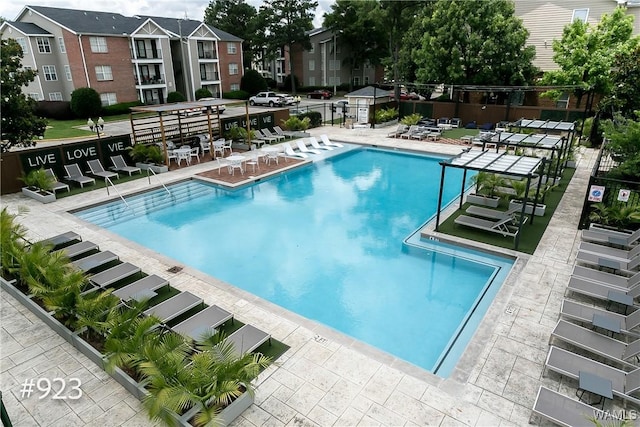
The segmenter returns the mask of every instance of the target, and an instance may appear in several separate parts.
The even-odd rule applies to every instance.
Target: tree
[[[552,44],[554,54],[553,59],[558,65],[560,69],[546,72],[539,83],[545,85],[574,85],[579,87],[574,92],[579,99],[589,90],[596,94],[606,95],[610,93],[613,85],[611,69],[619,52],[632,51],[631,38],[633,27],[633,16],[625,14],[625,8],[617,7],[611,15],[604,14],[599,22],[595,27],[580,20],[575,21],[563,29],[563,34],[561,40],[554,40]],[[560,95],[561,91],[550,91],[545,94],[555,99]]]
[[[35,115],[36,101],[22,93],[22,87],[35,80],[38,71],[30,69],[23,69],[22,64],[23,53],[19,44],[13,39],[2,39],[0,43],[0,54],[1,64],[0,78],[1,82],[0,95],[0,111],[2,111],[0,152],[8,151],[12,146],[20,146],[27,147],[35,145],[34,138],[43,136],[47,123],[46,119],[39,117]]]
[[[264,78],[255,70],[246,70],[241,80],[241,84],[240,86],[241,90],[245,91],[254,96],[258,92],[267,90],[268,86]]]
[[[421,45],[414,53],[415,60],[419,67],[417,71],[418,80],[424,83],[476,84],[481,85],[519,85],[531,83],[538,70],[531,64],[535,56],[535,47],[526,45],[528,33],[521,20],[515,16],[515,8],[513,2],[506,0],[480,1],[439,0],[433,4],[433,13],[424,16],[423,21],[425,32],[421,40]]]
[[[640,38],[637,37],[630,42],[635,44],[635,47],[628,50],[622,50],[616,53],[612,70],[611,77],[613,85],[610,95],[604,97],[600,103],[599,108],[605,110],[610,110],[619,112],[624,117],[629,118],[633,117],[634,112],[640,112],[640,92],[637,90],[640,86]]]
[[[95,89],[86,87],[76,89],[72,92],[71,97],[70,108],[77,117],[84,118],[89,118],[101,115],[102,107],[100,96]]]
[[[356,66],[367,62],[373,65],[378,65],[387,51],[387,33],[381,23],[382,14],[377,2],[371,0],[356,2],[349,0],[338,0],[332,6],[332,11],[324,16],[324,26],[336,34],[335,43],[347,47],[349,53],[344,60],[350,71],[349,91],[353,90],[353,76]]]
[[[304,49],[309,50],[311,46],[307,32],[313,28],[312,21],[313,21],[315,9],[318,4],[316,0],[265,0],[263,5],[260,8],[260,15],[263,16],[266,23],[267,36],[267,48],[268,52],[275,52],[284,47],[288,48],[290,65],[290,74],[295,75],[295,64],[294,51],[290,48],[294,45],[298,44]],[[292,94],[296,94],[295,83],[292,88]]]
[[[259,38],[257,32],[262,28],[258,26],[257,14],[257,10],[243,0],[212,0],[205,10],[204,22],[224,31],[242,38],[243,60],[245,67],[250,67],[256,54],[256,49],[261,47],[258,42]]]

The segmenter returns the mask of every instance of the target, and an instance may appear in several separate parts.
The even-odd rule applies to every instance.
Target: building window
[[[102,81],[113,80],[113,78],[111,66],[101,65],[103,66],[97,66],[95,67],[96,75],[98,81]]]
[[[358,76],[354,76],[354,86],[359,86],[360,84],[360,78]]]
[[[230,54],[236,54],[237,52],[237,47],[235,43],[227,43],[227,53]]]
[[[309,60],[308,67],[309,71],[314,71],[315,69],[315,60]]]
[[[23,54],[29,54],[28,45],[25,38],[23,37],[18,37],[20,38],[16,38],[17,43],[19,44],[22,49]]]
[[[108,52],[107,46],[107,42],[105,37],[90,37],[90,41],[91,51],[95,53],[104,53]]]
[[[240,89],[240,84],[236,83],[234,83],[230,85],[230,90],[233,91],[239,91]]]
[[[71,69],[69,65],[64,65],[64,70],[67,81],[72,81],[72,76]]]
[[[340,70],[340,60],[330,60],[329,63],[329,69],[330,71],[337,70],[335,71]]]
[[[44,65],[42,68],[44,77],[46,81],[58,81],[57,77],[56,70],[54,65]]]
[[[583,8],[581,9],[575,9],[574,8],[571,22],[573,23],[577,20],[579,20],[586,23],[588,18],[589,10],[588,8]]]
[[[557,99],[556,104],[556,108],[568,109],[569,103],[570,98],[569,93],[565,92]]]
[[[309,80],[309,86],[316,86],[316,78],[314,76],[310,76],[308,82]]]
[[[58,44],[60,52],[61,53],[66,53],[66,48],[65,43],[63,37],[58,37]]]
[[[237,75],[239,71],[238,64],[236,63],[230,63],[229,66],[229,74],[232,75]]]
[[[49,93],[49,100],[52,101],[61,101],[63,100],[61,92],[52,92],[54,93]]]
[[[40,94],[38,93],[29,93],[28,96],[33,99],[37,101],[41,100],[40,99]]]
[[[37,37],[36,40],[38,47],[39,54],[40,53],[51,53],[51,47],[48,38],[41,37]]]
[[[117,98],[115,93],[104,93],[100,94],[101,101],[103,106],[107,106],[117,104]]]

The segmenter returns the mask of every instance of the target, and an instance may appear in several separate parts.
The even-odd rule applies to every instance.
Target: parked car
[[[333,95],[331,91],[323,89],[319,89],[321,90],[314,90],[314,91],[307,94],[307,98],[320,99],[330,99]]]
[[[253,106],[254,105],[267,105],[271,107],[276,106],[283,106],[285,103],[285,99],[279,96],[274,92],[260,92],[257,94],[249,98],[249,104]]]
[[[206,98],[201,98],[197,101],[209,101],[216,100],[219,98],[208,97],[204,97]],[[224,112],[226,108],[225,105],[216,105],[220,113],[222,113]],[[215,108],[211,108],[213,109],[214,112],[215,110]]]
[[[285,105],[292,105],[296,103],[296,101],[295,97],[287,94],[281,93],[277,93],[276,95],[281,97],[284,99]]]

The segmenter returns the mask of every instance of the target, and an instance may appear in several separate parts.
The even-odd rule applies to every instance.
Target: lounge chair
[[[214,332],[216,328],[228,321],[233,319],[233,314],[215,305],[213,305],[199,312],[171,328],[173,331],[181,334],[195,340],[201,339],[202,337]]]
[[[44,245],[50,245],[54,250],[62,246],[68,245],[74,242],[82,241],[82,237],[78,234],[69,230],[68,232],[62,233],[40,241]]]
[[[617,340],[601,334],[595,331],[564,320],[559,320],[551,335],[550,342],[554,339],[562,341],[600,356],[608,359],[623,366],[628,369],[636,369],[635,365],[627,360],[640,355],[640,339],[637,339],[630,343]]]
[[[104,251],[82,258],[72,261],[71,264],[80,270],[84,272],[89,272],[93,270],[97,269],[111,262],[116,261],[120,258],[110,251]]]
[[[631,335],[638,335],[630,330],[640,326],[640,309],[628,315],[619,314],[596,307],[565,299],[564,299],[561,306],[560,315],[563,317],[582,322],[586,324],[593,324],[594,315],[605,318],[619,325],[620,333]]]
[[[262,344],[270,339],[270,334],[267,333],[249,324],[245,324],[226,338],[224,342],[232,343],[236,354],[241,355],[252,352],[254,350]]]
[[[330,147],[325,145],[320,145],[315,137],[310,137],[307,139],[311,145],[314,149],[319,149],[323,150],[330,151],[334,149],[334,147]]]
[[[270,143],[270,144],[273,142],[277,142],[278,139],[274,136],[269,136],[265,134],[259,129],[254,129],[254,131],[258,139],[264,140]]]
[[[457,224],[477,229],[500,234],[504,236],[516,237],[519,231],[508,225],[512,222],[512,217],[509,217],[494,221],[464,215],[460,215],[453,221]]]
[[[61,182],[57,179],[57,177],[51,168],[46,168],[48,169],[44,169],[45,173],[45,174],[51,181],[51,187],[54,192],[58,191],[59,190],[64,190],[69,191],[70,189],[68,184]]]
[[[307,154],[298,152],[294,152],[292,147],[291,147],[289,143],[281,143],[284,148],[284,152],[285,156],[293,157],[296,158],[305,159],[309,156]]]
[[[623,262],[629,263],[640,254],[640,245],[637,245],[628,250],[615,248],[591,242],[581,242],[578,249],[584,251],[596,253],[605,257],[618,259]]]
[[[306,145],[306,144],[303,140],[297,139],[296,144],[300,152],[305,154],[309,153],[314,154],[319,154],[320,152],[319,150],[315,149],[309,149]]]
[[[125,161],[123,155],[118,155],[114,156],[111,156],[111,160],[113,164],[113,170],[120,172],[127,173],[130,177],[134,173],[140,173],[141,169],[137,167],[133,166],[128,166]]]
[[[202,299],[187,291],[174,296],[152,307],[144,312],[144,314],[150,316],[152,315],[160,319],[161,323],[166,323],[173,319],[203,303]]]
[[[276,133],[276,134],[287,137],[292,138],[295,136],[296,132],[290,131],[286,131],[282,130],[282,128],[278,126],[276,126],[275,125],[274,130]]]
[[[582,240],[607,244],[617,245],[625,247],[629,249],[640,240],[640,229],[630,232],[603,229],[601,228],[590,228],[590,229],[582,231]]]
[[[119,281],[127,278],[141,272],[141,268],[128,262],[125,262],[108,269],[89,277],[89,281],[96,286],[100,288],[105,288]]]
[[[587,280],[606,284],[608,286],[626,289],[630,289],[640,284],[640,272],[636,273],[632,276],[619,275],[602,271],[587,267],[578,265],[575,265],[572,273],[572,277],[578,277]]]
[[[399,135],[400,138],[405,139],[410,139],[416,134],[419,132],[419,127],[416,125],[411,125],[407,130],[407,131]]]
[[[584,425],[589,425],[589,419],[594,418],[598,420],[619,420],[614,415],[596,408],[592,406],[559,393],[542,386],[540,386],[532,411],[535,414],[558,425],[566,427],[572,427]]]
[[[609,292],[615,292],[629,296],[634,299],[640,297],[640,286],[636,286],[632,288],[621,288],[616,286],[612,286],[607,283],[591,281],[578,276],[572,276],[567,286],[567,290],[576,293],[603,300],[609,300]]]
[[[608,268],[627,274],[635,274],[640,264],[640,255],[630,260],[623,260],[619,258],[611,257],[597,253],[582,250],[578,250],[576,257],[576,262],[595,266]]]
[[[636,404],[640,404],[640,399],[631,395],[640,389],[640,367],[629,372],[613,367],[557,347],[551,345],[545,364],[545,368],[570,378],[578,380],[581,371],[588,372],[611,381],[613,395],[617,396]]]
[[[96,160],[88,160],[87,164],[90,170],[91,175],[105,179],[119,178],[118,172],[110,172],[106,171],[99,160],[95,159]]]
[[[122,300],[127,301],[131,299],[137,300],[150,298],[156,295],[156,290],[169,285],[169,281],[156,275],[150,275],[138,280],[119,289],[113,292],[113,294]]]
[[[64,165],[64,168],[67,175],[63,178],[78,183],[82,188],[86,184],[95,184],[95,179],[87,176],[83,174],[77,164],[72,164],[68,165]]]
[[[69,258],[73,258],[87,254],[89,252],[99,250],[98,245],[92,242],[88,241],[82,241],[77,243],[67,246],[56,251],[56,252],[63,253]]]
[[[263,128],[262,131],[263,134],[271,138],[271,137],[276,138],[277,141],[284,140],[287,138],[284,135],[274,134],[267,128]]]
[[[345,146],[341,144],[336,142],[331,141],[326,134],[321,134],[323,135],[320,135],[322,141],[325,145],[333,147],[337,147],[341,148]]]
[[[396,138],[400,135],[408,131],[408,126],[403,124],[398,124],[396,129],[393,131],[388,133],[386,137],[391,137]]]
[[[510,218],[514,218],[517,214],[521,212],[521,206],[513,207],[505,211],[479,206],[472,205],[467,208],[465,212],[471,215],[484,218],[485,219],[496,220],[500,220]]]

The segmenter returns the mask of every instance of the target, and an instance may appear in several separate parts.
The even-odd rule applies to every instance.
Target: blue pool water
[[[196,181],[190,181],[169,187],[173,197],[163,189],[128,198],[129,209],[120,201],[75,212],[82,218],[308,318],[315,320],[430,371],[446,376],[455,363],[509,269],[512,261],[433,242],[424,242],[413,232],[436,212],[441,169],[439,158],[373,149],[356,149],[342,155],[233,191]],[[459,194],[461,171],[447,171],[444,201],[450,201]]]

